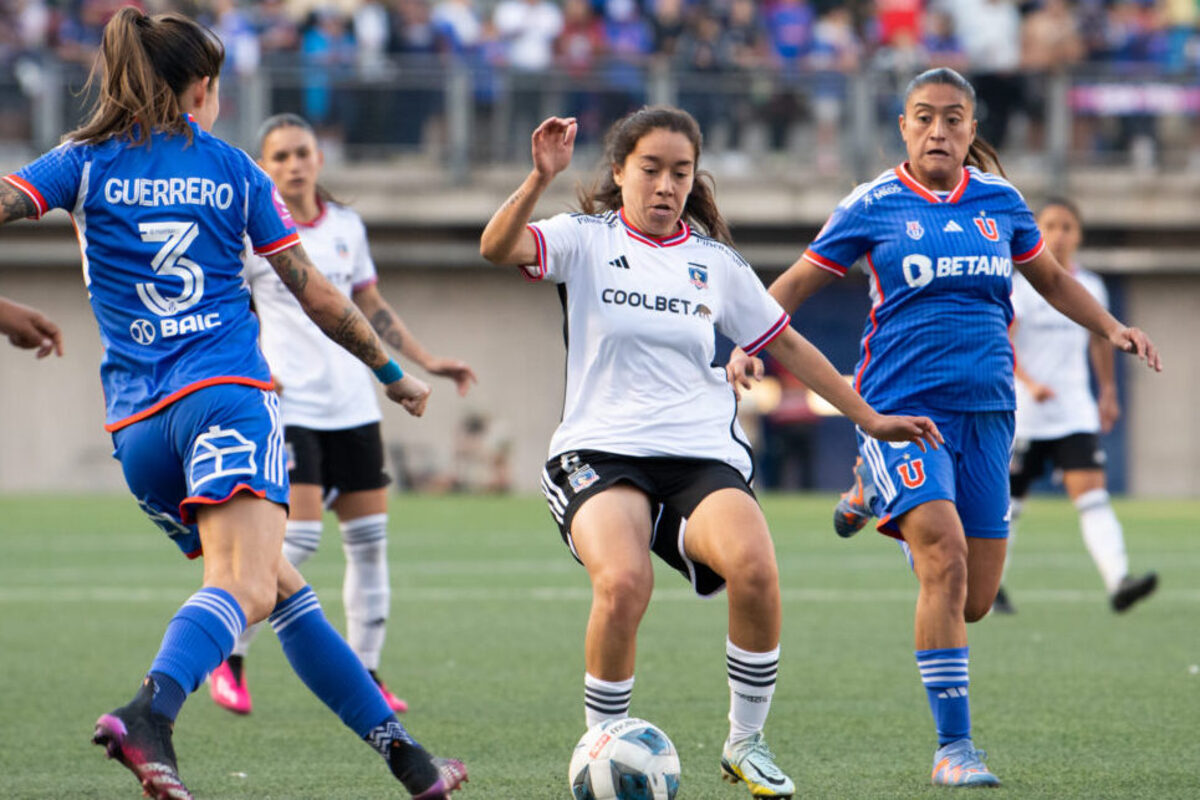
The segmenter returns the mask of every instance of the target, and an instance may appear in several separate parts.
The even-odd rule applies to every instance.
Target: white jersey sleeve
[[[587,225],[601,224],[595,221],[601,218],[581,214],[563,213],[553,217],[532,223],[528,227],[534,237],[537,254],[535,263],[523,268],[531,280],[545,280],[556,283],[565,283],[573,266],[577,261],[584,242],[584,230]]]
[[[726,248],[724,277],[726,283],[719,314],[713,319],[717,330],[733,341],[750,355],[756,355],[788,326],[790,317],[768,291],[749,265],[736,251]]]

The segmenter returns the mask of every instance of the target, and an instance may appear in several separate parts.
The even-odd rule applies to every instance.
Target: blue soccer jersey
[[[93,146],[67,142],[5,179],[35,201],[38,217],[55,207],[71,213],[81,246],[84,278],[105,351],[100,370],[106,398],[106,429],[113,431],[151,415],[168,404],[204,386],[229,382],[270,389],[270,371],[258,347],[258,323],[249,310],[249,293],[241,278],[243,238],[248,237],[258,255],[271,255],[294,245],[300,240],[272,181],[245,153],[204,132],[189,118],[193,139],[156,131],[149,144],[136,147],[115,137]]]
[[[902,165],[861,186],[841,202],[803,257],[816,266],[842,277],[860,257],[866,256],[872,306],[864,329],[854,383],[861,395],[881,412],[929,409],[952,411],[1002,411],[1014,409],[1013,354],[1007,331],[1014,315],[1010,301],[1013,265],[1036,259],[1045,246],[1033,215],[1018,191],[1003,178],[968,166],[955,190],[942,195],[924,188]]]

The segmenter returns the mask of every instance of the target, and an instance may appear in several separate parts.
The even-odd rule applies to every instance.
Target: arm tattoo
[[[300,295],[306,288],[309,278],[309,269],[313,266],[301,246],[294,246],[268,257],[269,261],[280,278],[293,294]]]
[[[383,355],[380,350],[378,340],[367,326],[361,323],[366,321],[357,307],[351,303],[347,303],[342,309],[340,317],[332,328],[323,328],[332,339],[363,362],[369,364],[377,360]]]
[[[519,203],[524,199],[525,195],[524,191],[519,188],[505,201],[500,210],[506,209]]]
[[[0,181],[0,223],[27,218],[36,214],[37,208],[32,199],[23,192],[4,181]]]
[[[300,302],[305,311],[328,337],[365,363],[371,364],[383,357],[379,341],[359,309],[326,281],[311,263],[302,247],[297,245],[267,258],[282,281]],[[343,304],[335,310],[322,303],[314,307],[314,299],[307,296],[306,291],[310,284],[310,277],[317,297],[341,297]],[[326,291],[319,289],[323,284]]]
[[[402,347],[404,341],[402,335],[393,325],[393,315],[386,309],[380,309],[372,315],[371,322],[376,332],[393,348],[399,351]]]

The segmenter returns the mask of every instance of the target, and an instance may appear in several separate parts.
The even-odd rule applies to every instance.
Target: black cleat
[[[469,779],[466,768],[459,760],[434,757],[419,746],[398,739],[393,740],[388,755],[388,764],[395,777],[402,783],[412,796],[413,800],[449,800],[449,795]]]
[[[1010,601],[1003,586],[1000,586],[992,605],[992,612],[999,614],[1015,614],[1016,610]]]
[[[1136,603],[1153,593],[1157,589],[1158,578],[1157,573],[1151,571],[1142,576],[1138,577],[1127,575],[1121,580],[1116,591],[1112,594],[1110,600],[1113,611],[1119,613],[1126,611]]]
[[[142,787],[144,796],[157,800],[193,800],[193,796],[178,776],[176,757],[172,742],[173,723],[166,716],[152,712],[151,702],[155,692],[154,680],[147,676],[131,703],[99,717],[91,742],[105,747],[108,758],[117,759],[135,775]]]

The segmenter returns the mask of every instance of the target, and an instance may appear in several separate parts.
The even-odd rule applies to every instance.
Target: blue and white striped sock
[[[375,683],[360,660],[326,619],[316,595],[310,586],[305,587],[276,606],[269,620],[279,639],[284,653],[293,669],[309,689],[332,710],[336,713],[345,725],[364,738],[379,726],[396,718]]]
[[[187,696],[203,682],[209,673],[227,658],[237,637],[246,625],[245,615],[233,596],[219,588],[206,587],[193,594],[179,609],[168,624],[159,650],[149,670],[157,689],[151,705],[153,711],[174,720]]]
[[[927,695],[939,739],[939,747],[958,740],[971,737],[971,727],[968,689],[968,677],[969,647],[922,650],[915,651],[916,660]]]

